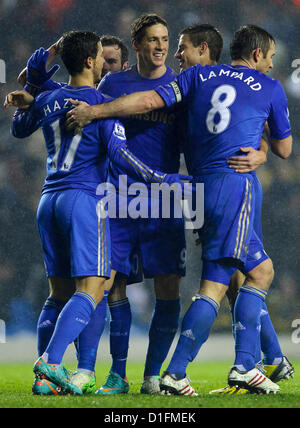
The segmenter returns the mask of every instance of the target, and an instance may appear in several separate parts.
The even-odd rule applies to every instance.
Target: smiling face
[[[195,47],[192,43],[188,34],[184,34],[180,36],[178,44],[178,48],[175,54],[175,58],[179,61],[180,71],[181,72],[186,69],[197,64],[201,64],[201,58],[200,51],[199,47]]]
[[[169,47],[169,41],[168,28],[161,24],[157,24],[146,28],[144,36],[140,42],[134,42],[133,46],[137,53],[138,63],[148,70],[153,70],[157,68],[164,67]]]

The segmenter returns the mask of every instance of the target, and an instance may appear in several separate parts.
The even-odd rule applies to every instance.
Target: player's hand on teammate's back
[[[26,78],[27,82],[38,87],[40,87],[47,81],[51,79],[53,75],[57,72],[60,67],[57,63],[47,72],[47,66],[49,62],[48,60],[50,55],[50,50],[46,50],[42,47],[35,51],[29,59],[27,63]],[[51,52],[51,57],[53,54]]]
[[[8,94],[5,99],[4,106],[5,108],[10,107],[17,107],[21,109],[28,109],[34,100],[34,97],[24,90],[20,90],[22,91],[15,91]]]
[[[165,179],[164,177],[164,182],[170,184],[176,183],[183,184],[183,181],[191,181],[193,177],[189,175],[187,175],[176,173],[172,173],[174,174],[166,174]]]
[[[69,100],[74,106],[74,108],[70,110],[67,114],[66,127],[69,130],[77,128],[81,128],[91,123],[93,119],[92,118],[90,114],[90,108],[91,106],[87,103],[83,101],[80,101],[71,99]]]
[[[266,162],[267,158],[266,153],[262,150],[256,150],[251,147],[240,147],[241,152],[246,153],[246,156],[235,156],[231,157],[228,161],[229,167],[235,169],[236,172],[241,173],[247,173],[256,170],[260,166]]]
[[[180,195],[178,195],[179,199],[181,199],[181,196],[187,196],[186,194],[189,190],[191,193],[191,187],[190,189],[185,186],[184,185],[184,181],[191,181],[193,177],[189,175],[185,175],[177,173],[172,173],[174,174],[166,174],[164,179],[163,182],[168,184],[169,185],[173,185],[173,184],[177,185],[177,189],[175,193],[177,198],[177,190],[180,190]]]

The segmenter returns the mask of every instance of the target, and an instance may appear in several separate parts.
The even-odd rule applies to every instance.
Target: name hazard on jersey
[[[217,74],[215,72],[211,70],[210,72],[205,75],[201,73],[199,73],[200,78],[202,82],[204,82],[213,78],[219,77],[222,76],[226,76],[229,78],[234,79],[238,79],[249,86],[253,91],[258,91],[262,89],[262,85],[258,82],[255,82],[255,80],[253,76],[249,76],[245,78],[244,77],[244,72],[241,72],[229,70],[224,70],[222,67]]]
[[[57,99],[53,100],[53,103],[49,104],[46,105],[43,109],[44,114],[45,118],[49,114],[58,110],[65,109],[69,109],[72,105],[70,102],[70,98],[64,98],[63,103],[60,100],[60,103]]]

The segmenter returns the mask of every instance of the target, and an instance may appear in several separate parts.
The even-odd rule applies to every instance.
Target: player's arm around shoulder
[[[148,91],[137,92],[118,98],[113,101],[96,105],[88,105],[85,103],[74,103],[73,100],[69,100],[77,107],[67,112],[67,124],[68,128],[82,127],[94,120],[115,117],[123,117],[129,115],[146,113],[153,110],[161,108],[165,106],[165,102],[156,91],[152,90]]]

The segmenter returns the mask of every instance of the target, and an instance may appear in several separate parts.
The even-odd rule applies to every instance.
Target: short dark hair
[[[230,47],[230,52],[232,60],[236,60],[244,58],[249,59],[253,51],[260,47],[265,58],[270,48],[271,41],[275,42],[273,36],[265,30],[257,26],[253,25],[246,25],[239,28],[235,33],[231,42]]]
[[[93,32],[83,31],[71,31],[64,34],[60,45],[59,51],[63,62],[68,72],[72,76],[82,72],[84,68],[86,59],[89,57],[95,59],[97,55],[98,51],[98,45],[100,38],[97,34]]]
[[[210,54],[210,59],[217,62],[219,61],[223,47],[223,39],[219,30],[215,27],[209,24],[194,25],[187,27],[180,31],[179,35],[188,35],[193,46],[196,47],[200,45],[201,43],[206,42],[209,48]]]
[[[127,47],[123,41],[123,40],[118,37],[110,35],[102,35],[100,39],[101,42],[103,47],[108,46],[117,45],[121,51],[121,63],[122,67],[123,65],[126,61],[128,61],[129,56],[129,52]]]
[[[161,24],[168,28],[167,22],[161,17],[159,15],[155,14],[143,14],[133,22],[131,26],[131,40],[140,43],[143,38],[145,34],[146,28],[147,28],[154,25]]]

